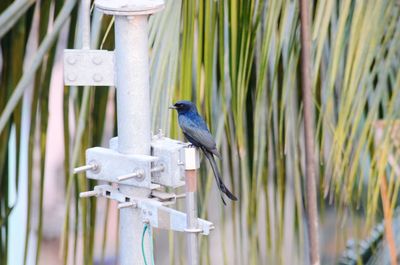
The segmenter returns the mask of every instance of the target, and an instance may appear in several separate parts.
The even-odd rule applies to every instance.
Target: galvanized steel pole
[[[164,8],[164,1],[134,1],[130,0],[120,1],[105,1],[97,0],[95,5],[107,14],[115,15],[115,56],[117,99],[118,148],[119,153],[127,154],[150,155],[151,132],[150,127],[150,108],[148,34],[148,16]],[[119,265],[144,264],[144,260],[142,256],[141,236],[144,226],[139,209],[121,208],[120,213],[119,235],[120,247]],[[150,189],[119,184],[119,189],[124,194],[138,198],[150,195]],[[144,246],[146,256],[148,260],[154,253],[150,253],[150,241],[146,240]]]
[[[186,147],[185,150],[185,172],[186,194],[186,203],[187,225],[186,234],[187,232],[187,264],[192,265],[199,265],[199,257],[198,234],[200,231],[198,230],[197,207],[197,170],[199,167],[199,155],[196,147]]]
[[[118,149],[119,153],[132,154],[141,154],[150,155],[150,143],[151,139],[150,124],[150,101],[149,80],[147,16],[136,16],[132,17],[120,16],[115,16],[115,51],[117,98]],[[121,208],[120,213],[119,240],[120,240],[120,265],[137,264],[144,264],[141,249],[141,235],[144,225],[141,218],[139,209]],[[138,197],[148,197],[151,191],[145,188],[141,188],[125,185],[119,185],[120,191],[126,195]],[[149,241],[145,241],[145,253],[148,258],[151,254]]]

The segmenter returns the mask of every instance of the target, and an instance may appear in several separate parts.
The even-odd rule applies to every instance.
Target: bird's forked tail
[[[220,191],[226,195],[229,199],[236,201],[238,200],[236,196],[227,188],[223,182],[219,172],[218,169],[217,165],[212,153],[211,153],[207,150],[205,148],[201,148],[205,155],[209,161],[211,165],[217,184]],[[226,204],[221,193],[221,198],[224,204],[226,205]]]

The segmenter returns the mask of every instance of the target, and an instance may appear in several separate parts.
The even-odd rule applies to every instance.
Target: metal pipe
[[[186,194],[185,199],[186,203],[187,225],[186,233],[187,241],[187,264],[191,265],[195,265],[199,264],[199,256],[198,249],[199,251],[198,240],[198,226],[197,199],[197,171],[199,163],[198,152],[196,148],[192,147],[186,147],[185,150],[185,176]]]
[[[151,133],[150,130],[150,98],[149,83],[148,28],[147,14],[129,17],[116,15],[115,18],[115,52],[116,74],[117,98],[118,146],[118,151],[125,154],[139,154],[150,155],[150,150]],[[120,265],[144,264],[141,248],[141,236],[144,226],[141,218],[139,209],[122,207],[120,211],[119,240],[120,240]],[[123,185],[119,186],[121,192],[129,196],[142,197],[148,197],[150,193],[149,189]],[[145,241],[144,247],[147,258],[152,255],[149,241]]]
[[[115,55],[116,59],[117,87],[118,143],[119,152],[129,154],[150,154],[150,143],[151,139],[150,126],[150,99],[149,82],[148,29],[148,15],[140,15],[131,17],[121,16],[115,16]]]

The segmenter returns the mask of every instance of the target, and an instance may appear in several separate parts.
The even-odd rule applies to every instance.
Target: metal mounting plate
[[[97,164],[97,169],[87,171],[87,178],[112,182],[117,182],[121,184],[139,187],[145,187],[150,189],[153,187],[151,183],[151,166],[153,162],[157,161],[157,158],[145,155],[134,155],[122,154],[114,150],[100,147],[95,147],[86,150],[86,160],[87,164]],[[127,179],[122,181],[118,181],[118,177],[130,174],[141,169],[143,173],[140,177]]]
[[[192,232],[187,229],[187,215],[184,213],[164,206],[159,202],[148,200],[142,200],[138,202],[138,207],[141,208],[141,215],[144,222],[149,222],[151,226],[156,228],[163,229],[172,230],[180,232]],[[204,235],[209,235],[210,231],[215,228],[214,227],[213,223],[203,219],[197,218],[198,228],[194,231],[200,233]]]
[[[94,187],[93,191],[84,192],[79,195],[82,197],[88,197],[92,196],[103,197],[118,201],[120,206],[126,207],[141,208],[141,217],[144,222],[148,222],[153,227],[181,232],[193,232],[200,233],[204,235],[209,235],[210,232],[214,227],[213,223],[203,219],[197,218],[198,228],[193,231],[187,230],[187,215],[174,209],[164,206],[165,203],[145,198],[138,198],[131,196],[125,195],[118,190],[109,185],[99,185]]]
[[[184,178],[184,174],[186,153],[185,148],[188,144],[183,142],[164,137],[161,135],[155,135],[152,139],[151,145],[152,149],[152,156],[156,157],[159,160],[152,166],[163,166],[164,170],[160,172],[156,172],[152,174],[152,182],[165,186],[175,188],[185,185]],[[115,138],[110,139],[110,148],[113,150],[118,150],[118,137],[113,137]]]
[[[114,51],[98,50],[72,49],[64,49],[64,84],[68,86],[115,86],[114,59]]]
[[[158,158],[159,160],[157,163],[164,166],[164,171],[156,173],[152,175],[152,182],[162,185],[175,188],[181,186],[185,185],[184,178],[184,172],[185,150],[186,144],[182,142],[168,138],[157,135],[153,137],[151,144],[152,150],[152,155]]]
[[[164,0],[95,0],[95,6],[105,14],[114,15],[124,15],[128,16],[139,15],[147,15],[155,13],[161,11],[164,7]]]

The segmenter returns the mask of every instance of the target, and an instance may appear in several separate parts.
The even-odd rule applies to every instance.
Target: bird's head
[[[178,101],[173,105],[168,108],[173,109],[174,109],[178,111],[179,114],[185,113],[190,111],[197,112],[197,108],[196,108],[195,104],[189,101],[183,100],[179,101]]]

